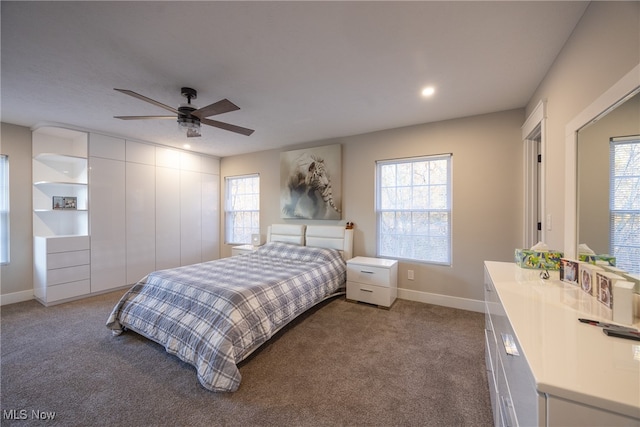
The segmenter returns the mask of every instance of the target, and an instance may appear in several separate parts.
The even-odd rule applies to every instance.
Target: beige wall
[[[575,242],[564,242],[564,227],[565,140],[566,126],[604,92],[640,63],[640,2],[592,2],[526,107],[527,114],[531,113],[541,100],[546,100],[548,120],[546,130],[547,145],[546,158],[546,213],[552,215],[552,230],[547,232],[547,242],[551,248],[565,249],[565,244],[575,244]]]
[[[10,180],[10,264],[0,267],[0,273],[1,281],[0,290],[3,300],[11,301],[12,294],[24,299],[25,295],[31,293],[33,289],[33,249],[32,226],[32,190],[31,186],[32,178],[31,132],[29,128],[4,123],[0,123],[0,133],[1,141],[0,152],[9,156]]]
[[[522,223],[522,155],[521,126],[524,120],[523,109],[383,131],[356,136],[306,144],[307,147],[342,143],[343,161],[342,192],[343,200],[343,221],[326,222],[336,224],[351,221],[356,224],[354,250],[355,255],[376,256],[376,218],[374,208],[374,181],[376,160],[449,153],[453,153],[453,263],[451,267],[401,262],[399,270],[399,287],[418,299],[425,299],[423,293],[476,300],[482,300],[483,259],[509,261],[513,260],[513,250],[520,244]],[[284,220],[280,218],[279,191],[279,175],[280,149],[230,157],[221,159],[221,177],[259,173],[261,182],[261,230],[264,235],[268,225],[275,223],[310,223],[302,220]],[[407,268],[415,271],[415,281],[407,281]],[[221,256],[230,256],[230,247],[224,244],[221,249]],[[220,228],[224,231],[224,217]]]

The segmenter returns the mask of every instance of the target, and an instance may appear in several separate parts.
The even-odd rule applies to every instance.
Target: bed
[[[277,224],[269,227],[266,244],[248,254],[170,269],[153,272],[134,285],[116,304],[107,320],[107,326],[116,335],[131,330],[164,346],[167,352],[194,366],[201,385],[211,391],[236,391],[242,379],[237,365],[292,320],[310,308],[327,299],[344,293],[346,281],[346,260],[352,257],[353,231],[340,226],[310,226],[286,224]]]

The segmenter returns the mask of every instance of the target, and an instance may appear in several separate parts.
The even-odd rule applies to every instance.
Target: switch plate
[[[414,270],[408,270],[408,280],[414,280]]]

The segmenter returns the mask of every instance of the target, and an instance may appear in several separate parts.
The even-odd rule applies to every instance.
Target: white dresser
[[[62,302],[90,293],[90,251],[89,236],[51,236],[47,237],[37,236],[34,239],[34,292],[36,299],[45,305]]]
[[[384,307],[391,307],[397,296],[397,260],[363,257],[358,256],[347,261],[347,291],[346,298],[349,300],[359,301]]]
[[[551,280],[542,280],[539,276],[540,271],[522,269],[511,263],[491,262],[485,263],[486,355],[487,371],[495,426],[640,426],[640,342],[605,336],[601,328],[578,322],[579,317],[611,322],[602,316],[601,304],[577,287],[559,281],[557,272],[552,272]],[[637,318],[634,327],[640,327],[640,322]]]

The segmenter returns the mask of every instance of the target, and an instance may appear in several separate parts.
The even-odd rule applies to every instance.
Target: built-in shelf
[[[77,182],[70,182],[50,181],[39,181],[34,183],[35,186],[85,186],[89,185],[87,183]]]
[[[39,161],[47,162],[68,163],[72,163],[85,164],[87,160],[86,157],[77,156],[73,155],[64,155],[57,153],[39,153],[34,156],[35,159]]]
[[[68,213],[77,212],[88,212],[88,210],[86,209],[34,209],[34,212],[39,213],[54,212],[58,213],[59,212],[64,212]]]
[[[52,127],[42,127],[32,132],[33,172],[33,224],[34,236],[88,235],[88,135],[84,132]],[[56,197],[67,198],[75,198],[75,209],[54,209],[54,201]]]

